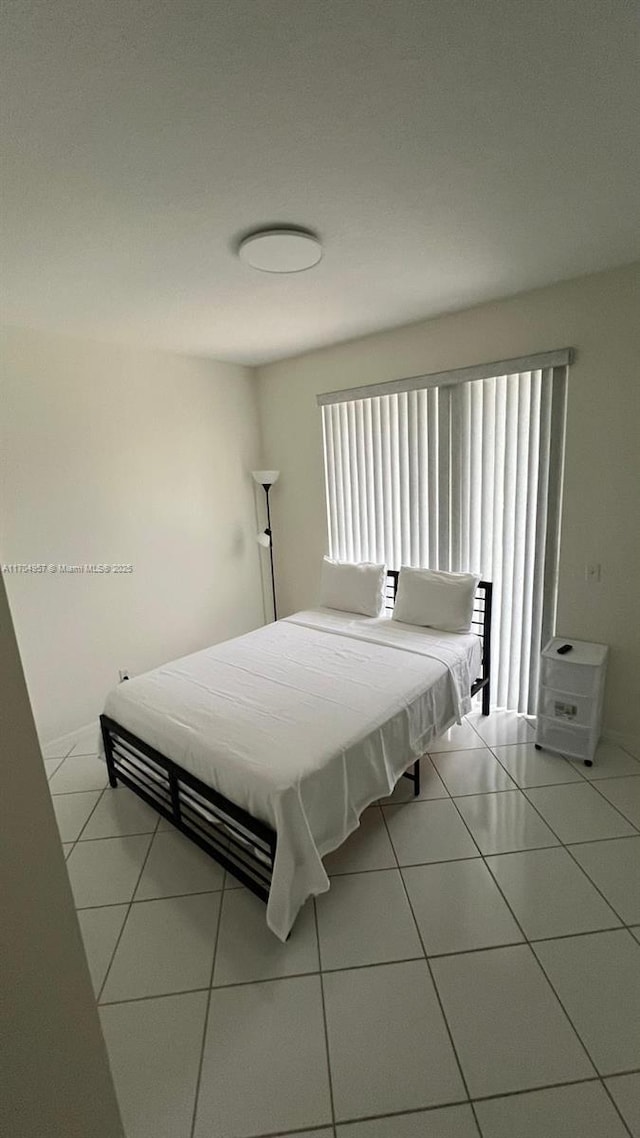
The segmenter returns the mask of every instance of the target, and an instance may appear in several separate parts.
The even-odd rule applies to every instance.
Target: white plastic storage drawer
[[[586,727],[561,725],[558,721],[545,719],[542,715],[538,715],[536,741],[538,745],[576,758],[587,759],[591,757],[592,743],[590,730]]]
[[[564,691],[550,689],[543,686],[540,691],[539,714],[557,724],[569,724],[590,727],[595,707],[597,702],[594,696],[584,696]]]
[[[596,695],[600,682],[601,673],[598,667],[579,664],[572,664],[567,661],[566,657],[552,658],[542,655],[541,683],[544,687],[566,692],[588,696]]]

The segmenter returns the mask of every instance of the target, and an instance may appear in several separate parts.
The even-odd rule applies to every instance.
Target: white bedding
[[[284,941],[304,900],[330,888],[321,858],[340,845],[357,826],[364,807],[390,792],[409,765],[426,750],[429,742],[470,710],[469,690],[481,667],[478,637],[418,628],[394,622],[319,609],[299,613],[246,635],[180,659],[118,686],[108,697],[104,713],[277,831],[278,841],[267,912],[267,925]]]

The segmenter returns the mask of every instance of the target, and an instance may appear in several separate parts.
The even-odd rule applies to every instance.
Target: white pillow
[[[380,616],[384,603],[386,578],[387,574],[385,565],[366,563],[357,564],[337,562],[325,556],[323,563],[321,585],[321,605],[331,608],[376,617]]]
[[[393,617],[397,621],[454,632],[470,632],[474,600],[479,577],[471,574],[401,567]]]

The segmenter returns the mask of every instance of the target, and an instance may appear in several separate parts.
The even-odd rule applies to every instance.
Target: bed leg
[[[117,779],[115,771],[115,765],[113,759],[113,744],[110,733],[104,723],[101,722],[101,729],[105,754],[105,758],[107,767],[109,784],[112,788],[117,788]]]
[[[111,753],[109,751],[105,751],[106,762],[107,766],[109,784],[111,788],[116,788],[118,784]]]
[[[490,712],[490,686],[488,682],[482,690],[482,712],[483,716],[488,716]]]
[[[413,776],[414,790],[414,796],[417,797],[420,795],[421,785],[421,775],[420,758],[414,764],[414,772]]]

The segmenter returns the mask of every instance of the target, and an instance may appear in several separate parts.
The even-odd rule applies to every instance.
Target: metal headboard
[[[471,689],[471,695],[483,690],[483,714],[489,714],[490,690],[491,642],[492,593],[493,589],[492,582],[481,580],[478,584],[475,596],[471,625],[473,630],[480,638],[482,649],[482,673],[474,682]],[[399,570],[388,570],[385,593],[385,608],[390,611],[394,607],[398,586]]]

